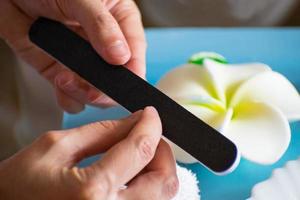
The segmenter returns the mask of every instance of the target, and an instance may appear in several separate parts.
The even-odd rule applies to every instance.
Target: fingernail
[[[104,94],[102,94],[99,92],[93,89],[91,89],[88,93],[88,101],[92,104],[101,104],[103,102],[103,98]]]
[[[98,101],[97,99],[99,106],[100,104],[102,108],[106,108],[110,107],[114,105],[117,105],[112,99],[105,95],[101,95],[103,96],[99,97]]]
[[[97,105],[101,105],[103,102],[103,95],[99,96],[99,97],[95,99],[90,101],[91,103]]]
[[[64,90],[72,91],[76,90],[76,86],[74,82],[74,79],[72,75],[67,73],[65,73],[61,75],[58,75],[56,80],[58,85],[60,85],[58,86]]]
[[[152,106],[148,106],[143,110],[146,112],[154,113],[158,113],[156,109],[154,109],[156,108]]]
[[[116,41],[110,45],[107,49],[108,54],[112,57],[123,57],[127,56],[129,52],[127,47],[123,41],[119,40]]]

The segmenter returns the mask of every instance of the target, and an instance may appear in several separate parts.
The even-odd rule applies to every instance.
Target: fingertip
[[[141,126],[147,129],[150,129],[150,126],[152,131],[160,134],[161,136],[162,132],[162,126],[158,111],[157,111],[155,107],[151,106],[148,106],[144,108],[143,113],[141,118],[140,123],[144,125]]]
[[[123,65],[129,61],[130,57],[130,51],[128,46],[124,41],[120,40],[116,40],[108,45],[109,46],[105,49],[107,54],[109,58],[109,61],[113,64],[119,65]]]
[[[58,103],[62,109],[66,112],[70,114],[75,114],[79,113],[85,109],[85,105],[78,102],[74,101],[70,99],[66,99],[69,97],[58,97]]]
[[[145,58],[144,60],[142,56],[138,58],[130,58],[129,63],[128,61],[125,65],[126,67],[137,75],[144,79],[145,81],[146,77],[146,69]]]
[[[105,2],[99,1],[83,1],[79,0],[77,1],[70,1],[72,5],[73,16],[75,20],[79,22],[84,31],[87,35],[89,41],[93,47],[105,60],[107,62],[114,65],[123,65],[128,62],[131,56],[131,52],[129,46],[125,37],[118,23],[111,13],[107,8]],[[80,12],[77,12],[79,8]]]
[[[159,118],[159,116],[158,112],[155,107],[151,106],[148,106],[144,108],[144,112],[142,112],[146,115],[151,115],[152,117]]]
[[[92,101],[89,102],[90,105],[102,108],[103,109],[104,109],[116,106],[119,104],[107,96],[103,94],[102,95]]]
[[[62,109],[68,113],[73,114],[79,113],[85,109],[85,105],[79,102],[78,102],[67,95],[59,88],[57,86],[55,89],[56,92],[57,102]]]

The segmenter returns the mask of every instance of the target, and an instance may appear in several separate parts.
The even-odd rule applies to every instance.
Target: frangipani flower
[[[294,87],[285,77],[278,73],[273,71],[267,65],[259,63],[239,64],[225,64],[225,59],[220,55],[209,53],[200,53],[192,57],[192,63],[186,64],[172,70],[161,79],[157,86],[159,89],[196,116],[218,130],[225,136],[233,141],[237,146],[243,157],[254,162],[262,164],[271,164],[277,161],[284,153],[289,145],[291,134],[289,122],[300,119],[300,97],[297,91]],[[174,144],[173,146],[176,157],[178,161],[189,163],[196,161]]]

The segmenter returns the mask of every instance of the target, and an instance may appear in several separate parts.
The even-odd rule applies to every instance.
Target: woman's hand
[[[26,200],[56,200],[60,199],[85,200],[102,200],[123,199],[138,200],[157,199],[162,200],[172,198],[176,193],[178,189],[178,182],[176,171],[175,161],[170,148],[166,142],[161,139],[161,124],[156,110],[152,107],[147,107],[144,111],[140,111],[127,118],[117,121],[106,121],[98,122],[74,129],[61,131],[53,131],[45,134],[38,139],[30,146],[9,159],[0,163],[0,199],[11,200],[15,200],[19,199]],[[80,168],[76,167],[76,163],[89,156],[108,151],[102,159],[85,168]],[[120,189],[126,185],[128,189]]]
[[[63,23],[89,41],[100,55],[108,62],[112,64],[119,65],[125,64],[131,70],[140,76],[145,78],[145,52],[146,46],[140,14],[133,0],[0,0],[0,35],[13,49],[17,54],[30,64],[36,68],[38,72],[52,83],[56,90],[58,103],[68,112],[75,113],[83,110],[85,104],[104,106],[112,105],[113,101],[94,88],[85,81],[64,67],[44,53],[29,41],[28,32],[30,26],[38,16],[42,16],[56,20]]]

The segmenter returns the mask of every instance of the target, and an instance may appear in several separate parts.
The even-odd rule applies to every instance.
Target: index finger
[[[161,123],[157,111],[152,107],[145,108],[139,121],[136,125],[131,131],[127,138],[123,140],[110,149],[107,153],[103,158],[103,159],[90,166],[92,169],[94,177],[99,180],[106,185],[110,188],[115,188],[117,189],[128,182],[134,177],[151,161],[154,156],[156,149],[161,137],[162,131]]]
[[[126,65],[126,67],[141,77],[145,79],[146,67],[145,61],[146,47],[146,43],[144,31],[140,13],[134,1],[130,0],[124,1],[119,1],[111,10],[112,15],[114,16],[118,23],[126,39],[128,44],[131,51],[131,56],[129,60]]]

